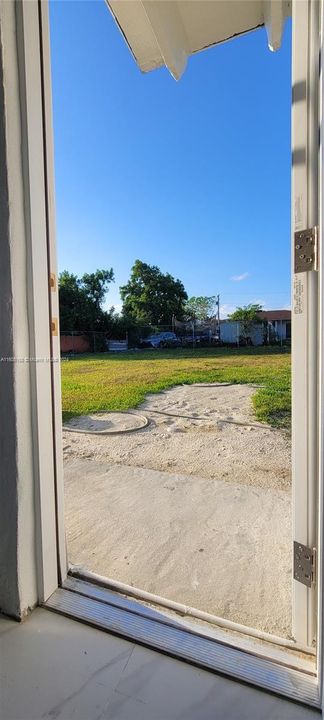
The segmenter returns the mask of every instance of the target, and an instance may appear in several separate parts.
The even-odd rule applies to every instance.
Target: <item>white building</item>
[[[256,345],[270,344],[276,342],[290,342],[291,338],[291,310],[269,310],[260,312],[260,319],[265,322],[254,325],[251,329],[248,334],[250,340],[249,344]],[[222,320],[220,324],[220,339],[223,343],[234,344],[239,344],[240,340],[245,334],[242,328],[242,323],[238,321],[226,320]]]
[[[291,310],[268,310],[260,313],[260,317],[268,322],[268,326],[271,333],[271,330],[277,340],[284,340],[291,341]]]

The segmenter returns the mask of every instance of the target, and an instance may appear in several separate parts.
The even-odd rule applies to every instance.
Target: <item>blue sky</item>
[[[276,53],[268,51],[265,30],[260,30],[191,57],[183,78],[177,83],[164,68],[144,75],[140,72],[103,0],[77,1],[52,0],[50,7],[52,58],[58,252],[60,270],[66,269],[79,275],[112,265],[116,281],[110,288],[106,303],[120,308],[119,285],[126,283],[135,258],[154,264],[182,280],[189,295],[212,295],[220,293],[223,316],[237,305],[259,302],[267,308],[290,307],[290,101],[291,95],[290,30],[286,29],[282,50]]]

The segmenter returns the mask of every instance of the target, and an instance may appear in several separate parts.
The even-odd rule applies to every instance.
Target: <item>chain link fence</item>
[[[238,346],[251,345],[255,346],[266,345],[290,345],[291,341],[290,323],[279,323],[275,330],[271,323],[263,322],[252,327],[248,337],[243,333],[240,322],[221,319],[220,323],[217,318],[212,318],[208,321],[190,321],[184,322],[173,318],[170,325],[151,325],[135,323],[131,324],[128,329],[121,327],[113,328],[109,331],[96,331],[92,330],[76,331],[61,331],[60,335],[61,355],[72,356],[84,353],[118,352],[136,349],[155,349],[187,347],[192,348],[219,346]]]
[[[117,332],[107,332],[88,330],[68,330],[60,332],[60,340],[61,354],[73,356],[84,353],[116,352],[131,349],[165,348],[206,346],[219,343],[219,334],[216,323],[181,322],[174,319],[170,325],[157,325],[137,324],[130,327],[128,331],[121,330]]]
[[[62,355],[72,355],[72,356],[83,353],[95,353],[104,352],[108,350],[109,337],[108,339],[107,334],[108,333],[96,331],[60,331],[60,346]]]

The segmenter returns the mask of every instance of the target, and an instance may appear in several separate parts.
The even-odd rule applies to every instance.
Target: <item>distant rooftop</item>
[[[259,317],[265,320],[272,322],[272,321],[291,320],[291,310],[283,309],[285,310],[271,310],[263,311],[259,313]]]
[[[291,321],[291,310],[287,309],[282,309],[280,310],[273,310],[261,311],[258,315],[261,319],[266,320],[270,322],[277,321]],[[221,322],[227,322],[230,320],[227,318],[220,321]]]

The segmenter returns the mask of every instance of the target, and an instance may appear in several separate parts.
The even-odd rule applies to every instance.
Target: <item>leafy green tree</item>
[[[193,296],[186,301],[184,308],[184,313],[187,320],[191,320],[206,321],[215,315],[217,303],[217,299],[216,296]]]
[[[88,300],[92,302],[96,309],[100,309],[107,293],[109,283],[114,282],[114,273],[112,267],[108,270],[97,270],[96,272],[89,274],[84,274],[81,279],[82,288]]]
[[[184,304],[187,299],[187,294],[181,281],[172,277],[169,273],[163,274],[157,266],[151,266],[137,259],[131,270],[131,274],[128,283],[120,288],[120,293],[123,303],[123,315],[128,316],[141,323],[153,325],[170,325],[174,314],[180,321],[184,315]]]
[[[110,327],[113,319],[114,311],[112,307],[109,312],[103,310],[102,305],[108,290],[109,283],[114,280],[114,274],[112,269],[108,270],[98,270],[94,273],[89,274],[85,274],[80,278],[66,270],[61,273],[59,277],[59,291],[60,323],[61,329],[65,331],[76,330],[105,330]]]
[[[241,333],[244,338],[250,336],[253,326],[257,324],[263,323],[263,321],[258,314],[262,311],[262,306],[259,304],[249,304],[241,307],[237,307],[235,311],[230,315],[228,319],[234,321],[239,321],[241,325]]]

